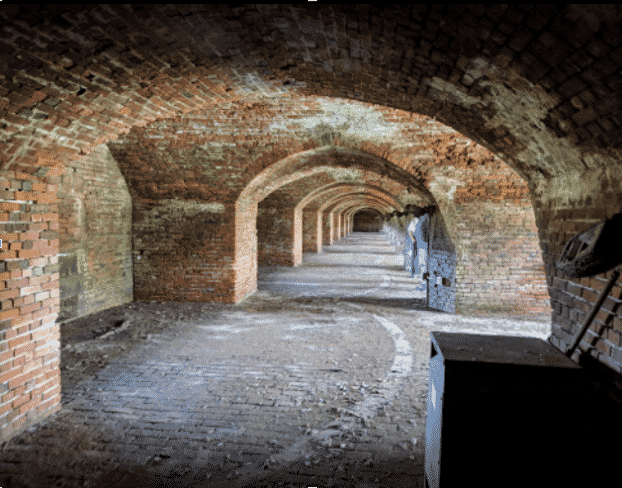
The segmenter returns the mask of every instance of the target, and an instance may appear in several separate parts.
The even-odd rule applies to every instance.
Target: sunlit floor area
[[[551,325],[544,320],[519,320],[509,317],[465,317],[434,311],[425,306],[425,287],[404,270],[402,251],[389,244],[382,233],[355,233],[316,254],[305,254],[303,264],[295,268],[259,268],[257,292],[239,304],[133,302],[63,324],[61,329],[63,409],[56,415],[9,440],[0,451],[0,487],[158,487],[162,486],[223,487],[295,486],[422,487],[430,332],[436,330],[547,337]]]

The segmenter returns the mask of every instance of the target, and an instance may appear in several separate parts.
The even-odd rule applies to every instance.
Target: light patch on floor
[[[233,333],[240,333],[246,331],[253,330],[250,328],[237,328],[230,326],[227,325],[223,326],[199,326],[200,329],[211,331],[215,331]]]
[[[290,330],[296,330],[315,329],[328,327],[332,327],[332,325],[330,324],[323,324],[313,323],[315,324],[303,325],[294,325],[290,326]]]

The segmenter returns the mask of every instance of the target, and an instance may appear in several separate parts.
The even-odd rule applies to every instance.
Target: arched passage
[[[343,184],[330,185],[319,189],[311,193],[300,201],[295,210],[295,218],[301,219],[302,223],[301,227],[303,231],[301,236],[303,249],[314,252],[320,252],[323,241],[322,235],[330,235],[330,223],[326,224],[326,220],[323,216],[320,207],[323,201],[327,201],[345,194],[350,194],[358,190],[369,190],[368,194],[382,196],[390,198],[393,203],[397,205],[397,200],[385,190],[379,187],[363,186],[351,183]],[[322,225],[327,225],[324,231]],[[402,206],[405,204],[401,203],[398,205]]]
[[[3,233],[3,259],[16,269],[8,269],[7,292],[34,299],[35,313],[17,299],[1,315],[11,329],[50,324],[59,312],[59,251],[78,224],[74,216],[59,212],[57,196],[70,198],[72,184],[97,185],[99,162],[95,149],[107,142],[127,185],[127,193],[117,181],[109,185],[132,202],[134,295],[147,299],[239,300],[248,287],[244,252],[235,251],[248,236],[246,224],[236,222],[236,197],[265,164],[282,159],[292,147],[349,143],[350,135],[372,119],[385,128],[359,140],[361,146],[420,178],[439,205],[470,288],[458,289],[463,301],[482,305],[496,294],[467,264],[479,269],[479,256],[512,254],[523,245],[502,246],[492,254],[467,238],[472,228],[478,237],[495,234],[487,215],[505,215],[503,222],[519,221],[505,241],[523,241],[538,231],[554,308],[554,333],[558,346],[567,343],[582,312],[574,302],[599,290],[605,275],[586,282],[557,275],[553,265],[562,245],[572,234],[617,211],[621,202],[619,94],[619,10],[614,6],[382,6],[311,5],[299,12],[287,6],[250,6],[233,16],[229,7],[112,5],[44,6],[33,11],[26,5],[3,8],[1,161],[6,190],[6,214],[19,211],[20,231]],[[460,177],[477,171],[459,146],[446,145],[448,132],[416,113],[431,116],[461,132],[503,160],[529,187],[490,185],[478,178]],[[334,117],[334,124],[301,125],[286,117],[303,107],[320,112],[345,97],[354,108],[352,117]],[[288,113],[270,129],[287,128],[280,144],[249,138],[248,124],[274,118],[275,106]],[[93,283],[107,279],[104,257],[76,248],[74,254],[84,256],[80,270]],[[218,134],[205,129],[238,117],[246,126]],[[602,355],[613,361],[621,353],[619,344],[599,338]],[[58,395],[46,399],[38,386],[39,405],[35,417],[57,407]],[[57,378],[54,357],[45,361],[45,392]],[[35,274],[46,283],[30,284],[10,277],[15,270]],[[538,277],[533,265],[540,257],[539,247],[530,245],[529,280]],[[201,237],[184,239],[197,225],[178,224],[190,215],[199,220]],[[51,325],[38,347],[55,344],[57,330]],[[412,143],[419,122],[434,134]],[[91,193],[91,204],[98,207],[107,193]],[[189,292],[197,282],[207,286],[207,292]],[[214,29],[222,34],[205,40],[205,29]],[[26,419],[18,407],[27,400],[19,395],[16,418]],[[488,271],[508,264],[486,261]],[[390,44],[372,41],[386,32]],[[119,275],[128,250],[112,272]],[[195,157],[179,157],[184,150],[195,152]],[[92,216],[93,228],[106,218]],[[242,22],[249,36],[238,36]],[[220,174],[228,184],[214,185]],[[521,212],[504,208],[511,201]],[[398,146],[407,139],[413,146]],[[203,267],[206,258],[216,263]]]
[[[403,191],[403,185],[395,183],[387,188],[366,183],[370,178],[356,178],[356,171],[347,175],[355,179],[347,181],[337,181],[327,184],[323,184],[328,177],[334,177],[327,172],[322,173],[326,178],[312,180],[309,176],[303,176],[273,192],[260,203],[257,221],[258,237],[258,258],[260,264],[295,266],[301,263],[303,249],[317,251],[318,233],[318,221],[317,206],[319,200],[328,198],[332,195],[338,195],[364,188],[387,195]],[[329,173],[336,173],[334,167]],[[314,206],[309,204],[315,200]]]
[[[383,215],[381,212],[364,209],[356,212],[353,216],[353,232],[380,232],[382,229],[383,219]]]
[[[321,215],[322,225],[322,235],[321,242],[325,245],[332,245],[334,241],[340,237],[340,233],[338,217],[343,210],[353,202],[374,202],[386,205],[385,210],[388,212],[396,208],[402,211],[401,205],[389,196],[381,194],[376,194],[372,192],[358,192],[354,191],[349,194],[334,196],[320,206],[318,210],[318,215]]]

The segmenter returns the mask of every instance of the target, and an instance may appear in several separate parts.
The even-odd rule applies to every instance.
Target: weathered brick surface
[[[235,224],[231,218],[232,210],[218,204],[207,204],[168,199],[153,202],[143,201],[134,205],[132,227],[134,263],[134,298],[145,300],[232,301],[233,264],[225,259],[232,255],[235,243],[231,237],[234,233],[231,227]]]
[[[7,219],[0,222],[0,235],[3,250],[12,249],[17,251],[2,253],[0,284],[2,291],[2,309],[0,316],[0,438],[6,438],[35,423],[60,408],[60,392],[54,390],[60,379],[59,365],[59,327],[53,323],[59,311],[59,288],[58,259],[58,221],[57,186],[43,183],[36,177],[29,174],[1,171],[0,180],[9,182],[14,192],[5,192],[1,203],[11,211]]]
[[[473,146],[465,139],[448,133],[440,138],[433,136],[426,141],[433,163],[424,169],[421,175],[437,198],[440,214],[436,214],[431,221],[432,231],[430,272],[429,302],[442,305],[442,311],[464,311],[478,309],[550,311],[534,210],[529,199],[529,187],[517,174],[481,146]],[[403,233],[408,223],[396,225],[389,222],[389,226],[397,228],[394,232]],[[448,251],[455,261],[455,265],[450,265],[442,254]],[[452,294],[455,298],[455,304],[450,306],[448,300]],[[441,251],[441,255],[436,256],[434,251]]]
[[[567,241],[576,234],[585,230],[595,223],[609,218],[621,209],[622,199],[619,190],[622,180],[622,174],[613,168],[598,174],[587,172],[580,174],[570,174],[561,178],[554,178],[538,189],[535,202],[540,217],[539,232],[552,307],[552,342],[563,350],[568,347],[591,311],[611,275],[611,271],[591,277],[570,278],[556,270],[555,265]],[[588,352],[600,362],[618,372],[622,372],[619,350],[620,324],[618,305],[622,303],[622,280],[618,280],[603,305],[604,310],[597,314],[584,339],[578,346],[581,351]]]
[[[68,165],[66,173],[61,176],[58,190],[60,225],[59,234],[60,238],[61,320],[77,317],[133,300],[132,242],[131,233],[132,210],[131,201],[125,181],[107,147],[101,145],[88,156]]]
[[[294,214],[294,208],[280,207],[281,208],[259,207],[257,219],[258,249],[258,265],[264,265],[275,266],[279,265],[290,266],[296,266],[302,262],[302,249],[296,249],[294,243],[296,230]],[[300,228],[297,232],[301,232]]]
[[[321,252],[322,245],[321,240],[321,215],[318,215],[318,210],[308,209],[304,209],[302,218],[303,226],[303,252]]]
[[[281,186],[339,167],[376,173],[403,186],[389,191],[400,204],[437,205],[456,253],[456,303],[468,306],[507,301],[524,308],[545,305],[533,236],[536,222],[552,301],[554,336],[562,342],[596,297],[559,289],[553,264],[564,242],[587,223],[610,216],[619,204],[620,177],[615,175],[621,159],[620,16],[618,6],[441,6],[344,6],[313,3],[298,8],[287,5],[172,5],[4,6],[0,11],[0,165],[4,172],[0,182],[0,222],[7,236],[0,255],[6,291],[41,285],[2,301],[0,319],[15,325],[41,319],[44,313],[77,313],[129,299],[127,220],[106,232],[112,239],[106,242],[104,220],[127,214],[127,206],[111,200],[128,197],[107,156],[98,163],[105,142],[119,167],[132,202],[134,292],[145,299],[240,300],[256,289],[257,205]],[[343,234],[343,212],[359,205],[387,210],[378,198],[351,196],[348,204],[326,214],[335,224],[321,230],[329,243]],[[179,222],[193,219],[197,205],[225,206],[221,221],[209,216],[205,229]],[[602,362],[614,364],[618,355],[608,335],[595,347]],[[294,235],[292,256],[304,245],[317,248],[317,238]],[[82,202],[72,185],[81,182],[94,192]],[[93,223],[93,239],[78,236],[80,222]],[[174,237],[163,231],[151,208],[159,208]],[[511,279],[513,257],[522,252],[521,272]],[[194,210],[175,211],[173,201],[180,201]],[[51,279],[33,285],[28,280],[46,275]],[[59,247],[70,263],[58,262]],[[485,208],[496,224],[483,220]],[[484,163],[477,171],[470,165]]]

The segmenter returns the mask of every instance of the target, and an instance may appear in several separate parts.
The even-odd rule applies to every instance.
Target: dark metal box
[[[572,429],[588,413],[585,408],[591,391],[585,382],[579,366],[546,341],[536,338],[437,332],[432,332],[428,387],[425,456],[425,472],[426,486],[437,488],[463,487],[473,482],[474,486],[543,486],[545,477],[557,471],[550,479],[560,481],[569,471],[568,462],[579,461],[580,450],[572,449],[576,443],[578,429]]]

